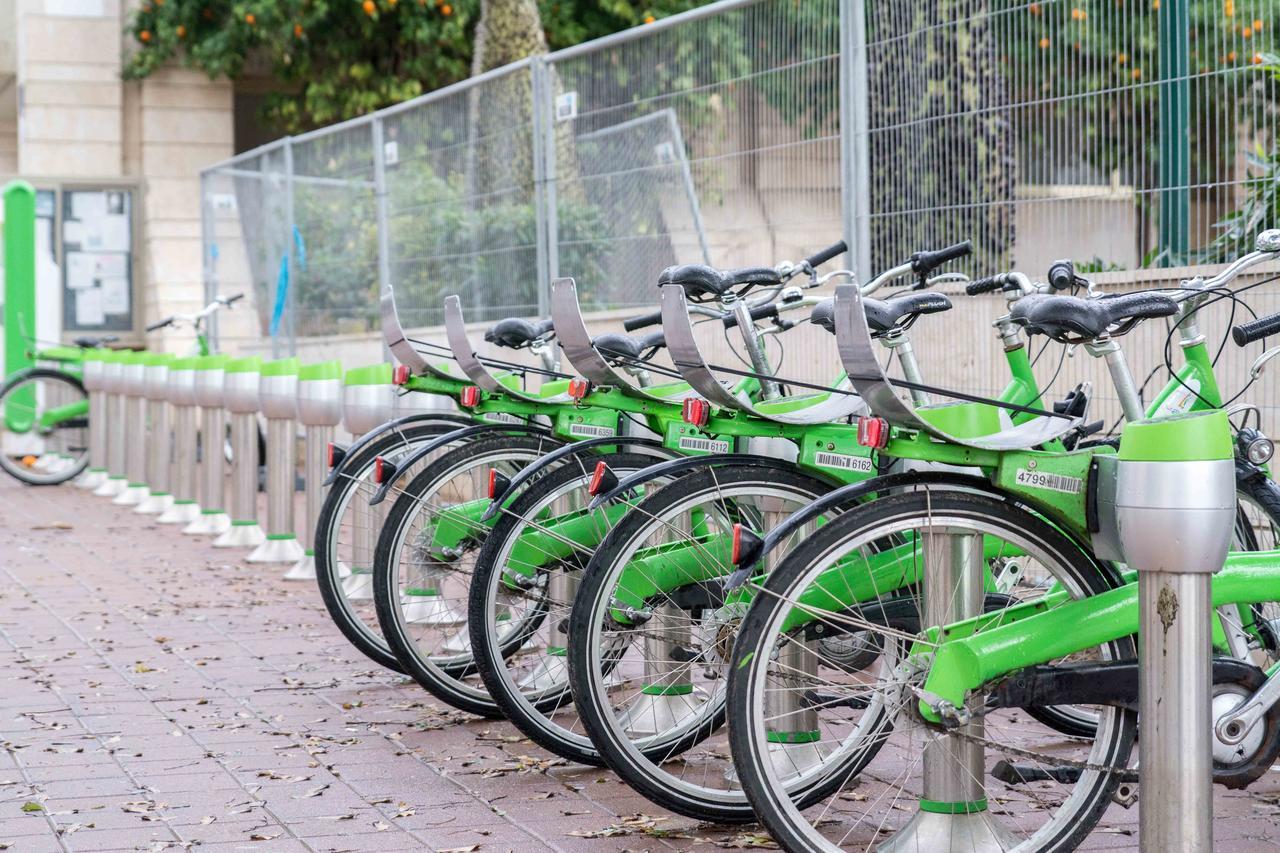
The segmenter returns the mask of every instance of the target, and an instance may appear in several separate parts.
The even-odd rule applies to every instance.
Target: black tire
[[[554,754],[579,764],[602,765],[599,754],[584,733],[575,737],[550,719],[551,714],[573,701],[568,682],[541,690],[534,699],[521,691],[507,664],[529,633],[520,631],[495,643],[487,625],[496,609],[495,598],[502,582],[502,572],[506,565],[503,555],[509,552],[512,541],[529,529],[526,520],[555,495],[577,484],[585,485],[597,462],[604,462],[616,476],[637,471],[662,461],[655,456],[635,453],[589,454],[570,457],[532,483],[506,507],[477,556],[468,605],[468,624],[476,666],[490,696],[501,713],[529,738]],[[559,564],[549,570],[540,570],[545,575],[566,568]],[[584,556],[579,552],[574,568],[581,568]]]
[[[386,433],[354,455],[345,458],[339,467],[339,474],[328,488],[315,523],[313,542],[318,587],[329,615],[342,633],[360,652],[383,667],[399,672],[404,672],[375,624],[372,612],[369,621],[362,619],[344,593],[336,544],[343,518],[352,501],[371,498],[372,485],[369,477],[377,457],[392,459],[399,457],[425,442],[457,429],[458,425],[452,421],[415,423],[396,431]]]
[[[738,776],[761,820],[785,850],[802,851],[839,849],[820,837],[798,812],[834,795],[878,754],[893,727],[892,720],[873,724],[872,743],[864,756],[850,756],[786,791],[770,783],[760,755],[770,752],[754,719],[757,706],[756,691],[763,689],[779,616],[791,608],[813,567],[833,558],[842,544],[871,537],[879,528],[934,513],[955,519],[998,525],[1019,532],[1049,554],[1083,597],[1119,587],[1123,582],[1111,566],[1100,563],[1052,525],[1006,498],[963,491],[924,488],[885,497],[839,516],[790,552],[768,577],[744,618],[734,650],[729,683],[730,741]],[[1089,833],[1110,803],[1120,776],[1101,772],[1076,809],[1044,845],[1026,849],[1064,851],[1074,849]],[[1111,766],[1125,766],[1136,739],[1136,712],[1115,709],[1115,723],[1108,728],[1108,742],[1100,745]],[[1114,660],[1136,656],[1135,637],[1126,637],[1107,645]]]
[[[723,688],[710,697],[694,723],[683,729],[653,736],[641,747],[616,725],[618,711],[608,694],[609,669],[597,666],[597,638],[603,637],[608,623],[605,618],[614,589],[613,569],[644,540],[650,524],[665,525],[665,516],[694,501],[731,517],[739,511],[725,494],[756,495],[784,492],[799,504],[806,504],[834,488],[832,482],[813,476],[788,463],[762,458],[744,458],[742,462],[694,471],[645,496],[596,549],[582,580],[570,618],[569,670],[576,709],[585,729],[606,764],[646,798],[676,813],[704,821],[742,822],[754,820],[754,814],[742,791],[718,790],[680,779],[663,769],[662,761],[681,754],[711,737],[725,722]],[[727,660],[705,665],[722,679]],[[731,633],[733,626],[726,624],[724,630]],[[732,636],[724,635],[725,646]],[[726,564],[724,575],[733,568]]]
[[[88,414],[81,418],[76,418],[45,434],[57,436],[58,441],[69,442],[67,449],[68,462],[52,471],[38,471],[19,459],[10,458],[7,454],[0,454],[0,468],[21,482],[36,486],[58,485],[79,476],[88,465]],[[9,430],[6,411],[11,406],[22,406],[22,413],[34,420],[40,415],[28,405],[9,401],[25,386],[32,383],[45,383],[49,388],[60,387],[68,402],[88,401],[88,394],[79,378],[67,372],[52,368],[36,367],[14,373],[0,387],[0,434]]]
[[[420,514],[423,498],[457,472],[486,469],[497,463],[511,463],[516,471],[562,444],[552,437],[525,434],[481,438],[455,448],[436,458],[413,478],[395,500],[378,537],[374,560],[374,597],[379,626],[402,671],[439,699],[461,710],[491,718],[501,718],[501,712],[480,683],[473,658],[467,653],[434,657],[421,649],[404,618],[400,604],[400,572],[401,556]],[[464,563],[479,552],[486,534],[465,539],[455,563]],[[447,570],[453,579],[469,587],[469,568],[456,566]],[[464,623],[458,630],[469,639],[467,627]]]

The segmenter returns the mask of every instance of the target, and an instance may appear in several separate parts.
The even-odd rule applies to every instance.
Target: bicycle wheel
[[[832,484],[781,461],[746,458],[740,463],[698,470],[676,480],[640,500],[602,542],[588,564],[571,612],[568,656],[573,698],[584,728],[607,765],[644,796],[670,810],[702,820],[745,821],[754,817],[733,772],[723,731],[726,669],[740,611],[723,593],[723,580],[731,571],[732,530],[735,523],[765,531],[832,488]],[[797,541],[812,532],[812,524],[793,534]]]
[[[380,525],[381,512],[368,504],[378,486],[372,480],[377,457],[394,461],[426,442],[459,428],[455,421],[414,423],[383,435],[355,454],[344,459],[334,480],[328,488],[316,520],[313,543],[318,587],[329,615],[342,633],[359,651],[380,665],[397,672],[404,671],[378,628],[372,593],[373,554]],[[426,465],[425,461],[403,476],[413,476]]]
[[[660,462],[656,456],[635,453],[577,454],[543,475],[506,506],[478,554],[469,597],[468,624],[476,666],[488,692],[500,711],[523,733],[552,753],[581,764],[601,764],[600,758],[572,708],[566,660],[568,620],[573,597],[588,559],[628,507],[620,501],[591,512],[585,511],[586,489],[598,462],[620,477]],[[513,621],[530,626],[527,632],[512,632]]]
[[[1097,824],[1127,772],[1136,733],[1135,711],[1099,705],[1093,738],[1066,738],[1018,708],[1003,707],[989,698],[998,685],[988,684],[965,705],[971,721],[948,728],[927,723],[917,711],[932,665],[927,628],[988,612],[976,631],[995,629],[1005,622],[985,583],[991,559],[1005,550],[1018,552],[1057,583],[1020,583],[1005,594],[1007,608],[1042,599],[1053,589],[1064,591],[1063,601],[1098,594],[1121,584],[1120,577],[1040,518],[999,496],[921,486],[878,500],[838,517],[787,555],[756,591],[735,647],[729,682],[732,755],[749,799],[772,834],[787,850],[864,850],[901,843],[903,849],[929,849],[929,831],[953,831],[1019,851],[1070,850]],[[875,652],[851,667],[824,654],[819,639],[852,634]],[[1132,636],[1073,654],[1069,660],[1118,661],[1136,656]],[[884,541],[903,543],[886,551]]]
[[[548,436],[507,435],[477,440],[450,450],[413,478],[395,500],[379,535],[375,552],[373,586],[378,625],[404,671],[435,696],[461,710],[492,717],[501,716],[475,669],[466,620],[467,600],[475,558],[493,523],[480,520],[488,504],[490,468],[509,477],[560,444]],[[512,623],[512,631],[530,630],[527,626]]]
[[[10,377],[0,388],[0,467],[16,479],[31,485],[52,485],[65,482],[81,474],[88,464],[88,394],[80,380],[74,375],[51,368],[32,368]]]

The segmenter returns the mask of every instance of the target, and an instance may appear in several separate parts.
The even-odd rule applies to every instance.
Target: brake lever
[[[1265,351],[1254,360],[1249,370],[1251,379],[1255,380],[1259,378],[1268,362],[1280,354],[1280,347],[1276,347]]]

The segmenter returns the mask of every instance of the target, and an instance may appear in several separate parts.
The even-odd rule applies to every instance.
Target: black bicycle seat
[[[1068,343],[1096,339],[1108,334],[1117,335],[1127,332],[1139,320],[1173,315],[1178,312],[1178,305],[1172,298],[1152,293],[1133,293],[1091,299],[1062,295],[1031,295],[1017,301],[1011,308],[1011,319],[1022,324],[1029,333],[1040,333],[1059,341]]]
[[[674,283],[681,287],[690,301],[701,302],[719,298],[731,291],[741,294],[754,287],[763,286],[775,286],[781,284],[781,277],[773,268],[757,267],[728,270],[720,270],[700,263],[668,267],[659,276],[659,287]]]
[[[663,331],[658,331],[642,337],[638,337],[619,333],[606,333],[593,338],[592,342],[595,348],[607,359],[626,362],[640,360],[645,352],[666,345]]]
[[[500,321],[484,334],[484,340],[502,347],[516,349],[525,347],[552,329],[552,321],[548,319],[535,324],[520,318],[509,318]]]
[[[946,311],[952,309],[952,304],[948,297],[939,293],[925,291],[904,293],[885,300],[866,298],[862,299],[868,327],[873,334],[883,334],[891,331],[908,329],[920,316]]]
[[[107,336],[83,336],[72,339],[73,344],[78,347],[87,349],[98,348],[110,343],[118,342],[119,336],[109,335]]]

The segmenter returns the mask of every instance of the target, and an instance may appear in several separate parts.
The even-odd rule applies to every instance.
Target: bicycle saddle
[[[109,335],[107,336],[85,336],[74,338],[72,342],[75,346],[87,349],[97,348],[107,344],[119,341],[119,336]]]
[[[919,316],[946,311],[952,307],[951,301],[944,294],[928,292],[913,292],[901,294],[886,300],[878,300],[864,297],[862,301],[868,326],[874,337],[896,329],[905,329],[911,326]],[[813,308],[810,321],[834,334],[834,298],[825,300]]]
[[[739,296],[754,286],[773,286],[781,284],[781,277],[774,269],[766,267],[755,267],[730,270],[719,270],[701,263],[668,267],[660,274],[658,282],[659,288],[671,284],[681,287],[690,301],[701,302],[719,298],[726,293],[740,288]]]
[[[593,346],[604,356],[612,360],[619,360],[624,362],[640,360],[645,352],[665,345],[664,332],[658,331],[642,337],[638,337],[620,333],[605,333],[592,339]]]
[[[1059,342],[1070,343],[1096,339],[1108,334],[1116,336],[1126,333],[1141,319],[1171,316],[1179,311],[1177,303],[1169,297],[1151,293],[1134,293],[1090,299],[1063,295],[1032,295],[1016,301],[1011,308],[1011,318],[1025,327],[1029,333],[1041,333]]]
[[[515,349],[527,346],[535,340],[541,337],[552,329],[552,321],[548,319],[535,324],[521,318],[509,318],[500,321],[484,334],[484,341],[503,347]]]

